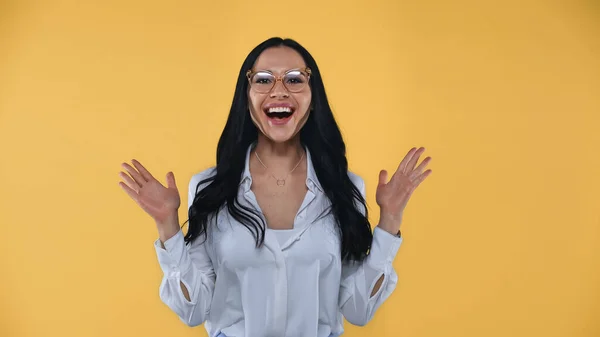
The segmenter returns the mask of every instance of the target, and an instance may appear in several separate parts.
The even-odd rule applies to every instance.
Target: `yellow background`
[[[0,2],[0,235],[0,336],[14,337],[39,336],[205,336],[204,327],[188,328],[157,297],[161,275],[152,244],[157,235],[154,223],[118,186],[120,163],[136,157],[164,182],[164,174],[173,169],[180,189],[185,190],[192,174],[214,164],[215,148],[231,102],[237,73],[245,56],[256,44],[271,36],[294,37],[312,52],[323,72],[326,89],[348,146],[351,170],[365,177],[373,224],[378,214],[374,196],[379,168],[394,169],[411,146],[426,146],[434,173],[418,188],[408,206],[403,227],[405,241],[394,263],[401,279],[395,292],[365,328],[346,325],[346,336],[465,337],[525,336],[564,337],[600,336],[600,5],[594,0],[532,1],[312,1],[290,2],[236,1],[6,1]]]

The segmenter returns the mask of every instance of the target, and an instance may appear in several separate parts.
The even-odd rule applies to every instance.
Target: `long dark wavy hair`
[[[338,225],[341,241],[341,255],[343,260],[362,261],[367,255],[372,243],[372,234],[365,200],[349,178],[345,144],[328,102],[320,71],[314,59],[308,51],[294,40],[275,37],[263,42],[254,48],[245,59],[239,72],[233,100],[227,121],[218,143],[216,155],[216,174],[202,181],[197,185],[194,199],[188,213],[189,228],[184,240],[188,245],[200,235],[206,236],[213,215],[217,215],[219,210],[226,206],[231,216],[245,226],[255,236],[257,248],[263,245],[266,225],[256,211],[241,204],[238,199],[238,189],[245,166],[246,152],[249,146],[258,139],[258,131],[251,119],[249,111],[247,71],[252,68],[260,54],[265,50],[272,47],[286,46],[296,50],[303,58],[306,64],[312,71],[309,83],[312,94],[311,111],[307,121],[300,132],[300,143],[310,151],[315,172],[324,192],[331,202],[330,212],[332,212]],[[364,214],[359,210],[362,205]],[[206,186],[200,189],[201,184]]]

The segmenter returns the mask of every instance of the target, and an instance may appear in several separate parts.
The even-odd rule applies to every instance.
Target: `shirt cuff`
[[[161,246],[161,242],[158,238],[154,243],[160,267],[166,275],[174,275],[178,273],[185,273],[191,266],[191,261],[186,247],[182,230],[180,229],[175,235],[164,242],[164,250]]]
[[[377,270],[385,270],[386,265],[391,265],[404,238],[391,234],[384,230],[376,226],[373,233],[373,239],[369,255],[366,261],[368,265]]]

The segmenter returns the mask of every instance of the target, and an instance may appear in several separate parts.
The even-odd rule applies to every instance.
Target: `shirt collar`
[[[317,177],[312,163],[312,159],[311,154],[307,147],[304,147],[306,152],[307,166],[307,170],[306,187],[314,193],[316,188],[321,192],[323,192],[323,189]],[[248,148],[246,152],[245,166],[241,181],[240,183],[244,189],[244,192],[249,192],[252,182],[252,178],[250,172],[249,166],[250,156],[252,149],[256,146],[256,142],[253,142]]]

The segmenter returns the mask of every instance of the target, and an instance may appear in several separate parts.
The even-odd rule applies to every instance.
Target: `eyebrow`
[[[263,69],[255,68],[254,72],[268,72],[273,74],[277,73],[277,72],[270,69]],[[284,73],[295,70],[302,70],[306,68],[306,66],[302,66],[304,67],[296,67],[287,69],[281,72]]]

